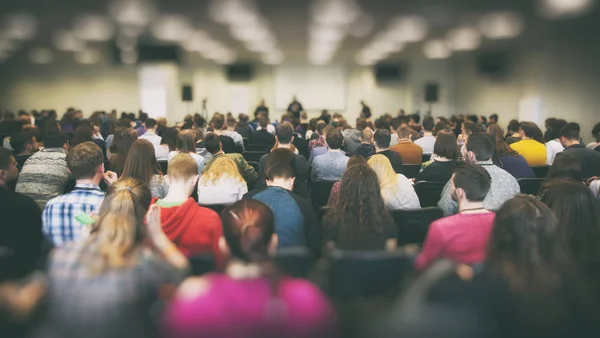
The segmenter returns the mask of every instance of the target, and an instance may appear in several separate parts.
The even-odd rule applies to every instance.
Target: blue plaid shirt
[[[60,246],[78,240],[82,235],[83,225],[74,218],[81,214],[90,214],[98,209],[105,196],[98,186],[91,184],[77,184],[74,190],[64,195],[59,196],[52,199],[48,202],[43,212],[42,218],[43,222],[43,232],[55,246]]]

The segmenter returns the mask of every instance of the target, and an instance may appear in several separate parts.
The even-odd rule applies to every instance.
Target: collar
[[[156,133],[154,132],[148,131],[147,130],[145,134],[151,136],[156,135]]]
[[[39,151],[42,152],[61,152],[66,154],[68,152],[62,148],[45,148]]]
[[[569,146],[566,148],[564,149],[580,148],[585,148],[585,146],[580,144],[574,144],[570,146]]]
[[[477,164],[484,166],[489,165],[494,165],[493,161],[490,159],[491,160],[483,161],[476,161],[476,165]]]
[[[86,183],[87,184],[76,184],[75,189],[84,190],[96,190],[101,191],[100,187],[98,185]]]

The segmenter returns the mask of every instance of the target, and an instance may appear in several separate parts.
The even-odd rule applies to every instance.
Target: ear
[[[230,256],[230,251],[228,246],[224,237],[223,236],[219,238],[219,240],[218,245],[219,249],[224,256]]]
[[[268,253],[272,256],[275,256],[277,252],[278,242],[278,238],[277,234],[273,234],[269,243],[268,249]]]

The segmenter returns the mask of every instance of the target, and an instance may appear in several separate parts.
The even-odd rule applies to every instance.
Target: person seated
[[[149,188],[142,182],[133,178],[124,178],[114,183],[109,189],[99,211],[88,238],[72,243],[53,252],[47,268],[48,288],[46,296],[46,304],[34,336],[79,337],[152,337],[155,333],[154,321],[149,314],[166,290],[172,288],[183,280],[188,268],[188,262],[162,230],[160,207],[150,206],[152,198]]]
[[[196,144],[195,140],[196,136],[196,132],[193,130],[184,130],[179,133],[177,141],[177,150],[169,153],[169,162],[175,156],[180,153],[188,154],[194,158],[197,163],[198,169],[198,173],[201,173],[207,161],[201,156],[196,153]]]
[[[421,147],[413,143],[411,139],[411,131],[415,131],[409,127],[405,126],[401,126],[397,131],[398,139],[398,143],[389,149],[399,154],[402,158],[404,164],[422,164],[422,159],[423,151]]]
[[[343,144],[343,137],[341,132],[335,129],[329,131],[326,137],[329,149],[327,153],[314,158],[312,166],[312,181],[336,181],[340,180],[347,166],[348,158],[345,154],[341,153],[341,148]]]
[[[277,127],[276,144],[277,149],[287,149],[291,150],[294,137],[294,133],[292,125],[290,123],[284,122]],[[305,157],[295,153],[293,167],[297,179],[303,182],[308,182],[309,166]],[[270,154],[264,154],[259,161],[259,174],[261,179],[263,178],[265,166],[267,159]]]
[[[413,142],[419,146],[423,149],[423,154],[432,154],[434,149],[434,145],[437,138],[433,135],[434,123],[433,118],[428,116],[423,119],[422,128],[423,126],[423,136]]]
[[[321,235],[318,218],[310,201],[293,193],[292,190],[294,185],[295,177],[294,171],[290,166],[284,165],[270,167],[266,174],[267,183],[267,187],[262,189],[249,192],[245,197],[261,201],[270,207],[274,214],[275,220],[275,231],[278,237],[278,248],[301,247],[308,247],[317,258],[319,256],[321,247]]]
[[[133,129],[120,129],[115,132],[114,142],[111,147],[111,156],[108,165],[110,170],[114,172],[119,176],[122,175],[127,156],[132,145],[138,138],[137,132]]]
[[[466,141],[471,134],[480,132],[481,130],[479,125],[475,122],[469,120],[465,120],[461,125],[461,133],[457,138],[457,143],[462,146],[461,147],[461,152],[464,152],[464,145]]]
[[[382,155],[373,155],[368,161],[369,166],[374,170],[378,178],[383,199],[387,209],[392,211],[396,210],[417,209],[421,208],[419,200],[412,183],[402,174],[397,174],[393,169],[388,159]]]
[[[204,143],[206,150],[210,152],[212,156],[211,160],[207,161],[204,170],[208,171],[215,159],[221,156],[231,158],[236,164],[239,172],[246,182],[248,186],[252,187],[258,181],[258,174],[252,166],[248,164],[248,163],[241,154],[233,153],[225,154],[222,149],[222,145],[220,142],[220,136],[210,132],[205,138]]]
[[[334,199],[338,197],[339,196],[339,192],[340,186],[341,181],[338,181],[333,184],[327,204],[329,206],[333,205],[334,201]],[[352,165],[359,164],[367,164],[367,160],[363,157],[358,155],[355,155],[350,157],[348,163],[347,162],[346,172]]]
[[[127,177],[133,177],[147,184],[151,191],[152,197],[159,198],[163,198],[167,193],[169,189],[168,184],[165,179],[164,175],[159,166],[155,156],[154,148],[150,142],[142,139],[138,139],[132,144],[125,163],[122,178]]]
[[[212,154],[208,151],[206,149],[204,143],[204,138],[206,134],[204,130],[202,129],[196,129],[195,131],[196,153],[204,158],[206,164],[211,158],[212,160]]]
[[[0,228],[0,249],[3,253],[0,262],[0,281],[22,278],[34,270],[36,262],[39,257],[42,243],[42,221],[40,208],[32,198],[15,192],[8,188],[17,178],[19,174],[16,165],[16,161],[10,150],[0,147],[0,213],[1,217]]]
[[[165,234],[185,256],[189,257],[205,253],[211,253],[220,265],[223,261],[221,252],[218,247],[219,240],[222,235],[222,227],[219,215],[212,210],[198,205],[191,195],[198,180],[197,170],[194,170],[195,160],[185,154],[178,154],[172,160],[173,165],[169,166],[167,180],[170,188],[168,193],[163,199],[153,198],[152,203],[160,207],[160,213],[162,228]]]
[[[209,169],[203,172],[198,184],[198,204],[205,205],[224,204],[229,205],[241,199],[248,191],[247,185],[240,173],[236,164],[231,158],[222,156],[213,161]]]
[[[595,176],[600,176],[600,153],[594,151],[586,147],[580,143],[579,130],[578,126],[568,124],[560,131],[560,142],[566,149],[562,152],[574,155],[579,160],[583,173],[583,179],[586,180]]]
[[[31,131],[21,131],[11,136],[10,141],[11,148],[14,150],[15,158],[17,162],[17,168],[20,172],[27,159],[31,158],[31,155],[39,150],[39,146],[35,134]]]
[[[400,116],[396,119],[398,119],[399,127],[395,129],[396,131],[401,127],[407,127],[410,134],[410,140],[413,142],[420,138],[421,138],[421,136],[419,132],[412,127],[414,124],[414,122],[411,126],[411,116]]]
[[[176,128],[166,128],[161,135],[161,142],[159,146],[155,146],[155,154],[158,161],[168,161],[170,153],[177,151],[178,136],[179,132]]]
[[[433,222],[430,226],[422,249],[415,261],[415,267],[419,270],[423,270],[439,259],[449,259],[458,263],[471,264],[483,262],[486,256],[487,244],[494,222],[495,214],[486,209],[483,202],[490,189],[492,179],[487,170],[477,164],[465,163],[455,168],[453,175],[450,181],[452,198],[458,202],[458,214],[442,218]]]
[[[313,162],[315,157],[325,154],[328,152],[329,148],[326,141],[326,137],[325,137],[325,142],[323,146],[312,149],[309,156],[308,163],[311,166]],[[328,132],[330,131],[335,129],[337,129],[332,126],[328,124],[323,131],[323,133],[327,136]],[[345,150],[340,150],[341,153],[346,154]],[[343,135],[343,130],[342,133]]]
[[[530,166],[542,166],[546,165],[546,159],[547,153],[542,132],[536,124],[532,122],[521,122],[519,132],[521,137],[520,141],[510,144],[510,147],[525,158],[527,162]]]
[[[163,326],[161,331],[171,338],[198,337],[282,337],[286,336],[323,338],[336,336],[334,311],[327,299],[317,288],[305,280],[283,276],[277,270],[272,260],[278,245],[276,218],[268,206],[256,200],[244,199],[225,209],[222,216],[224,237],[220,243],[220,248],[228,259],[224,273],[210,273],[200,277],[190,277],[183,283],[171,303],[167,306],[162,319]],[[233,295],[236,301],[231,301]]]
[[[492,124],[487,128],[487,132],[495,141],[495,150],[493,159],[496,164],[511,174],[517,179],[524,178],[536,178],[536,174],[527,162],[525,158],[510,147],[504,140],[502,129],[496,124]]]
[[[77,218],[97,212],[106,194],[98,187],[105,177],[103,152],[94,142],[85,142],[70,149],[66,159],[69,170],[76,181],[75,189],[68,193],[49,200],[43,212],[43,232],[52,244],[59,247],[87,236],[89,229],[86,224]],[[115,179],[114,174],[107,177]]]
[[[239,134],[244,138],[249,139],[250,139],[251,135],[254,131],[254,130],[250,124],[248,115],[241,113],[238,116],[238,120],[239,120],[235,127],[235,131]]]
[[[66,159],[67,152],[69,148],[67,137],[64,133],[52,133],[44,137],[45,148],[32,155],[25,163],[19,175],[15,190],[16,192],[30,197],[36,201],[42,211],[45,207],[47,201],[55,197],[63,194],[68,183],[71,177],[67,166]]]
[[[161,137],[156,134],[157,123],[155,119],[149,118],[145,121],[145,126],[146,130],[144,134],[138,137],[141,139],[145,139],[149,141],[153,146],[157,146],[161,144]]]
[[[316,133],[313,133],[309,142],[308,148],[309,154],[313,149],[318,148],[324,146],[326,142],[326,138],[325,129],[328,125],[324,121],[320,120],[317,123],[316,129]]]
[[[239,138],[241,145],[237,144],[236,143],[233,138],[229,136],[224,134],[225,118],[223,115],[217,114],[213,119],[211,124],[212,132],[220,136],[220,140],[223,146],[223,151],[226,153],[243,153],[243,140],[240,135],[236,133]]]
[[[382,197],[377,176],[373,170],[365,163],[349,166],[341,181],[339,191],[337,195],[323,219],[324,243],[329,250],[337,249],[346,250],[380,250],[395,251],[397,247],[397,241],[398,235],[397,228],[391,216],[385,207],[385,203]]]
[[[243,154],[244,149],[245,151],[244,146],[243,137],[236,131],[236,127],[237,123],[234,117],[232,116],[228,116],[226,120],[225,130],[222,131],[221,135],[229,137],[234,141],[236,149],[239,153],[240,149]]]
[[[453,131],[440,131],[437,136],[433,150],[434,159],[416,176],[415,183],[418,182],[425,181],[438,183],[444,185],[449,181],[457,164],[458,154],[457,140]]]
[[[269,121],[267,117],[261,116],[258,121],[259,123],[260,129],[258,129],[250,135],[249,142],[250,145],[257,145],[262,147],[266,151],[272,148],[275,143],[275,137],[273,132],[273,134],[269,132],[267,126],[270,126]]]
[[[552,166],[550,168],[544,182],[540,186],[539,196],[543,196],[549,186],[551,186],[553,181],[558,180],[570,180],[578,182],[584,182],[581,164],[578,158],[572,154],[562,152],[557,155]]]
[[[492,159],[495,149],[494,141],[491,136],[485,133],[475,133],[470,136],[466,143],[466,149],[467,153],[463,155],[464,159],[467,163],[473,163],[478,164],[488,171],[492,179],[491,186],[483,202],[486,209],[494,211],[499,209],[503,203],[512,198],[520,193],[520,187],[516,179],[511,174],[497,166],[493,163]],[[445,215],[450,215],[455,214],[458,210],[458,205],[452,198],[451,182],[448,182],[443,189],[438,206],[443,210]]]
[[[389,150],[391,139],[391,135],[389,131],[385,129],[378,129],[375,133],[373,137],[376,154],[385,156],[390,162],[393,168],[396,173],[402,173],[402,166],[403,164],[402,157],[397,153]]]
[[[273,150],[269,153],[264,164],[264,166],[261,170],[260,179],[255,186],[255,189],[261,189],[267,187],[266,178],[266,172],[268,172],[271,167],[285,165],[293,167],[296,178],[294,181],[292,192],[304,198],[310,198],[310,195],[307,180],[302,180],[294,168],[295,168],[296,159],[298,155],[293,153],[289,149],[281,148]]]
[[[367,128],[361,132],[360,141],[361,143],[356,149],[353,153],[349,153],[350,156],[355,155],[359,155],[368,158],[376,153],[375,148],[373,144],[373,134],[374,136],[373,129]]]
[[[343,131],[344,143],[344,147],[346,152],[350,153],[355,151],[361,144],[360,140],[360,136],[363,130],[367,129],[367,118],[361,117],[356,120],[356,129],[348,129]]]
[[[545,136],[546,141],[547,157],[546,163],[551,166],[556,156],[556,155],[564,150],[564,146],[560,143],[560,132],[567,123],[564,119],[553,119],[548,123],[549,130],[547,131],[548,137]]]

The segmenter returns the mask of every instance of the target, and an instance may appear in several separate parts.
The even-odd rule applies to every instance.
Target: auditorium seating
[[[293,248],[279,249],[274,259],[276,265],[280,270],[282,272],[289,276],[301,278],[307,278],[313,266],[315,260],[308,248],[302,247],[295,247]]]
[[[256,151],[266,153],[270,150],[270,145],[262,144],[250,144],[245,148],[246,152],[251,151]]]
[[[249,144],[249,139],[244,137],[243,140],[244,149],[247,150],[248,150]]]
[[[408,244],[415,244],[422,245],[426,237],[430,224],[434,221],[443,217],[443,212],[441,208],[435,207],[427,207],[422,209],[410,210],[400,210],[393,212],[393,217],[398,229],[398,245],[401,246]]]
[[[423,154],[422,157],[422,163],[424,163],[430,161],[431,157],[431,154]]]
[[[525,194],[536,195],[538,194],[541,185],[544,181],[544,179],[542,178],[522,178],[517,180],[519,184],[521,193]]]
[[[329,198],[330,194],[332,188],[336,181],[317,181],[310,184],[311,190],[311,200],[316,210],[319,211],[322,207],[326,206]]]
[[[415,183],[414,188],[419,198],[420,204],[422,208],[428,207],[432,207],[436,206],[440,199],[445,184],[441,184],[437,182],[422,181]]]
[[[416,177],[419,173],[421,169],[422,164],[404,164],[402,168],[402,173],[408,178],[416,178]]]
[[[268,152],[262,151],[247,151],[243,153],[243,157],[249,162],[259,162],[261,157],[267,153]]]
[[[547,165],[545,166],[535,166],[531,167],[535,174],[537,178],[546,178],[550,168],[551,167]]]
[[[215,270],[215,263],[213,254],[201,254],[192,256],[188,258],[190,266],[191,275],[199,276],[204,274]]]

